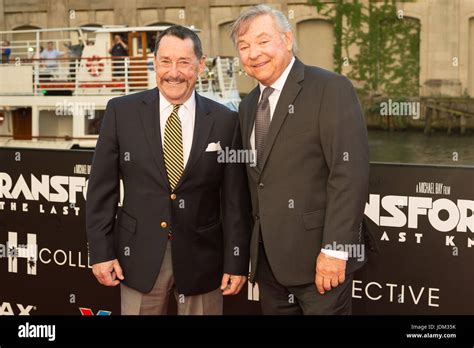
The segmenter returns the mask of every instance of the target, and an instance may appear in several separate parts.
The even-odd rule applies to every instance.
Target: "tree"
[[[359,93],[370,96],[380,95],[396,97],[402,97],[419,95],[419,72],[420,68],[419,57],[420,27],[419,22],[411,18],[405,18],[402,11],[397,10],[396,3],[405,1],[386,0],[382,1],[370,1],[365,4],[355,0],[349,1],[337,0],[331,3],[324,2],[320,0],[310,0],[317,8],[318,12],[332,21],[335,35],[334,60],[334,65],[337,72],[341,74],[343,65],[347,65],[351,67],[348,77],[357,82]],[[353,44],[359,48],[359,52],[354,56],[349,56],[349,48]]]

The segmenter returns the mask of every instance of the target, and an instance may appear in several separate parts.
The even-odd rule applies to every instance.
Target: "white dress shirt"
[[[290,72],[295,62],[295,58],[293,57],[288,65],[280,76],[271,86],[274,90],[268,98],[270,107],[270,121],[272,120],[275,109],[282,91],[283,87]],[[321,251],[327,255],[348,261],[348,252],[344,251],[328,249],[321,249]],[[255,150],[255,124],[254,124],[250,139],[250,143],[252,150]],[[259,83],[260,93],[259,102],[262,95],[263,91],[267,86]]]
[[[45,67],[48,68],[52,69],[54,68],[58,68],[58,62],[57,58],[60,58],[61,54],[62,53],[55,49],[51,50],[45,49],[40,53],[40,58],[47,59],[44,62]]]
[[[185,168],[189,157],[192,145],[194,131],[195,115],[196,102],[195,99],[195,92],[193,91],[192,95],[181,106],[177,112],[181,122],[183,147],[183,163]],[[171,114],[173,110],[173,105],[159,91],[159,96],[160,100],[159,104],[160,108],[160,127],[162,146],[164,146],[164,133],[167,119]]]

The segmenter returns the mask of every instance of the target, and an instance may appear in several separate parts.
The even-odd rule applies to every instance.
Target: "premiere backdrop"
[[[379,253],[369,252],[369,264],[356,274],[353,284],[354,314],[474,314],[474,273],[471,268],[474,263],[474,168],[384,164],[371,164],[370,193],[365,212],[368,227],[377,241]],[[89,266],[85,228],[85,196],[93,151],[32,150],[28,149],[0,149],[0,315],[48,315],[53,314],[76,315],[115,315],[120,313],[119,288],[106,288],[97,283]],[[258,297],[258,286],[250,287],[238,296],[225,299],[224,314],[259,314]],[[362,257],[361,250],[350,250],[354,257]]]

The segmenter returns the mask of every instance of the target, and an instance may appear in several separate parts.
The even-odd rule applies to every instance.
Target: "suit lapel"
[[[301,89],[300,83],[304,78],[304,65],[297,57],[288,76],[281,93],[272,118],[269,129],[266,141],[265,148],[263,155],[261,169],[262,167],[261,174],[262,173],[274,143],[281,127],[289,112],[289,107],[294,101]],[[258,157],[256,161],[259,161]],[[255,118],[255,111],[254,116]]]
[[[209,135],[214,122],[212,117],[209,115],[210,111],[207,107],[205,100],[195,91],[196,105],[194,128],[192,145],[189,157],[182,176],[176,186],[175,190],[177,190],[189,175],[193,167],[197,162],[199,158],[205,151],[208,144]]]
[[[168,187],[169,185],[165,167],[163,157],[162,142],[161,137],[159,107],[159,94],[158,89],[155,88],[147,93],[143,99],[139,109],[140,117],[149,146],[155,163],[161,175],[163,183]]]

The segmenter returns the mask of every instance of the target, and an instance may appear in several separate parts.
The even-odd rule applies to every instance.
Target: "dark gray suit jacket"
[[[191,152],[183,174],[174,191],[176,197],[172,197],[164,163],[160,127],[158,89],[146,91],[112,99],[108,104],[95,151],[88,186],[86,208],[86,222],[91,264],[118,258],[124,272],[125,284],[144,293],[151,291],[159,272],[168,240],[168,233],[172,231],[172,262],[176,288],[181,295],[192,295],[205,293],[219,288],[223,272],[243,275],[248,273],[249,249],[251,226],[251,212],[247,181],[244,164],[219,163],[217,152],[205,152],[209,142],[219,142],[222,148],[241,149],[241,138],[237,114],[220,104],[196,94],[196,108],[194,132]],[[123,206],[117,210],[120,177],[123,181],[124,189]],[[163,228],[161,222],[167,222]]]
[[[258,254],[258,234],[260,228],[269,263],[277,280],[285,286],[295,286],[314,282],[316,259],[323,246],[364,244],[364,231],[361,227],[365,203],[368,195],[369,159],[367,132],[360,105],[353,86],[347,78],[319,68],[305,65],[297,58],[282,91],[272,119],[266,142],[264,154],[257,154],[258,161],[263,161],[263,169],[247,166],[255,223],[251,244],[251,281],[254,280]],[[244,149],[250,149],[250,138],[254,124],[260,92],[258,85],[242,102],[239,109]],[[352,272],[364,263],[350,257],[346,272]]]

